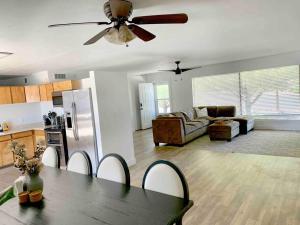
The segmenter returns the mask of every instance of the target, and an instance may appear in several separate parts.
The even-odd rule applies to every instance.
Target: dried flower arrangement
[[[25,150],[26,148],[24,144],[20,144],[16,141],[12,141],[9,147],[12,151],[14,154],[15,159],[14,166],[19,169],[22,173],[23,174],[27,173],[29,175],[38,175],[40,172],[42,168],[41,157],[43,153],[45,150],[45,145],[41,140],[37,145],[36,150],[33,158],[32,159],[28,159],[26,155],[26,151]]]

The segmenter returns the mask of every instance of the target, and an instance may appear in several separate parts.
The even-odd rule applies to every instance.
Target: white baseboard
[[[276,130],[293,131],[300,131],[300,120],[293,120],[275,119],[255,119],[255,124],[254,129],[259,130]]]

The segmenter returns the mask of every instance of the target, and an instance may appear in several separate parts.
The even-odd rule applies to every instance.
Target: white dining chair
[[[143,189],[149,190],[166,194],[178,197],[183,198],[186,205],[189,201],[189,190],[187,182],[183,174],[179,168],[174,164],[168,161],[162,160],[158,160],[150,165],[146,171],[144,176],[142,185]],[[182,225],[182,217],[179,217],[175,223],[177,225]]]
[[[70,171],[86,175],[92,176],[92,167],[90,159],[87,153],[83,151],[77,151],[79,152],[74,152],[69,159],[67,166],[67,171]]]
[[[122,156],[112,153],[114,154],[109,154],[103,157],[100,162],[97,171],[97,175],[96,173],[97,178],[100,178],[125,184],[129,187],[130,185],[130,175],[127,163],[126,162]]]
[[[53,147],[47,147],[42,156],[42,163],[46,166],[57,168],[60,168],[60,157],[58,151]]]

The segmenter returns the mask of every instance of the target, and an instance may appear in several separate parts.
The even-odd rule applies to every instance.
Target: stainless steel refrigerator
[[[93,173],[95,173],[99,163],[98,155],[96,139],[95,130],[93,109],[91,93],[91,89],[80,89],[82,90],[65,91],[62,93],[63,101],[63,105],[65,116],[65,125],[67,141],[68,151],[69,158],[75,151],[85,151],[89,155],[92,165],[93,169]]]

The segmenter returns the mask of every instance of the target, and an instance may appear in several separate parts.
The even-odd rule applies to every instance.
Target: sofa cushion
[[[184,112],[176,112],[172,113],[174,116],[182,118],[183,122],[184,123],[191,122],[192,121],[190,117],[189,119],[189,116]]]
[[[208,116],[213,117],[217,117],[217,106],[201,106],[197,107],[200,109],[205,108],[207,108]]]
[[[217,116],[215,117],[234,117],[236,113],[236,107],[234,106],[218,106],[217,109]]]
[[[207,126],[210,124],[210,120],[208,119],[203,119],[205,118],[201,119],[194,119],[193,122],[197,122],[201,124],[202,127]]]
[[[202,127],[198,127],[194,125],[186,124],[185,125],[185,133],[186,135],[191,133],[201,128]]]

